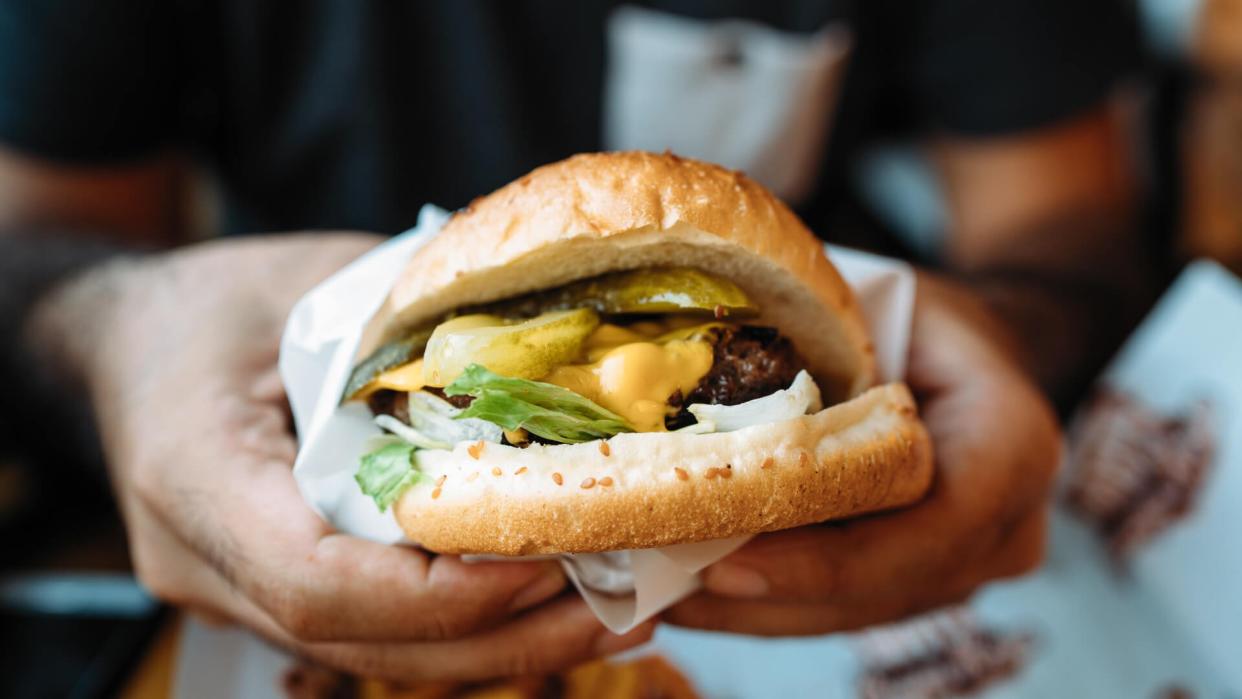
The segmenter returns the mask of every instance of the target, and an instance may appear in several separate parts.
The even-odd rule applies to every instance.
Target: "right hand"
[[[846,631],[887,623],[965,600],[984,583],[1031,572],[1042,560],[1049,503],[1048,493],[1060,458],[1061,433],[1050,406],[1013,358],[1012,339],[972,293],[930,276],[920,276],[911,330],[907,381],[919,403],[919,413],[933,440],[936,476],[925,498],[908,508],[763,534],[704,572],[705,590],[674,607],[663,616],[669,622],[698,628],[767,635],[802,635]]]
[[[604,629],[577,595],[563,595],[566,582],[556,562],[464,563],[454,556],[435,556],[412,548],[382,545],[335,532],[305,505],[290,471],[297,448],[276,366],[280,335],[291,306],[310,287],[375,244],[375,237],[323,234],[212,243],[92,271],[62,287],[40,307],[33,329],[40,347],[61,352],[66,368],[81,377],[95,410],[114,488],[125,520],[137,576],[156,596],[211,617],[241,622],[297,654],[365,676],[414,681],[446,679],[465,680],[553,670],[639,644],[651,636],[651,623],[620,637]]]

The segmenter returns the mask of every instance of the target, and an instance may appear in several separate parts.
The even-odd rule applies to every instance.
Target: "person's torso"
[[[802,208],[813,220],[841,198],[841,171],[873,92],[875,82],[850,77],[874,61],[858,50],[871,33],[853,2],[671,0],[643,3],[529,1],[524,2],[360,3],[323,0],[290,7],[273,3],[226,2],[183,14],[184,55],[192,89],[186,97],[187,135],[220,178],[232,231],[351,227],[394,233],[412,224],[420,205],[430,202],[454,209],[535,167],[578,152],[617,148],[668,149],[744,169]]]

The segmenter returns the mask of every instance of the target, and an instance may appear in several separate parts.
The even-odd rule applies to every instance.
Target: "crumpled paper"
[[[413,252],[437,234],[449,214],[429,204],[421,210],[417,226],[375,248],[311,290],[294,306],[283,335],[279,365],[300,440],[293,476],[308,504],[337,530],[359,537],[391,544],[407,542],[390,512],[381,514],[370,499],[361,493],[353,478],[366,439],[380,433],[365,406],[357,403],[338,405],[366,322],[378,309]],[[698,572],[740,547],[749,537],[735,538],[642,550],[561,556],[565,571],[602,623],[614,633],[626,632],[696,590],[700,586]],[[875,345],[880,375],[882,381],[899,380],[904,372],[913,307],[915,276],[905,263],[827,245],[826,252],[858,296]]]

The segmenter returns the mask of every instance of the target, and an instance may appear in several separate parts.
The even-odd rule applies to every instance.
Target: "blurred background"
[[[827,239],[938,267],[953,267],[971,256],[952,249],[945,232],[962,219],[960,196],[945,168],[979,166],[994,188],[985,198],[1019,197],[1031,184],[1008,174],[1005,158],[954,160],[962,149],[954,136],[928,137],[907,125],[914,104],[941,106],[941,117],[971,101],[951,90],[999,90],[1007,100],[957,116],[987,150],[989,122],[1057,128],[1056,114],[1084,104],[1073,92],[1091,81],[1090,69],[1069,62],[1044,74],[1066,88],[1008,84],[1004,74],[974,64],[964,84],[936,73],[955,64],[930,64],[909,98],[882,74],[886,65],[859,29],[833,23],[802,34],[795,52],[772,39],[773,28],[732,32],[732,45],[654,9],[610,9],[610,24],[595,53],[557,59],[570,81],[595,71],[606,76],[601,92],[576,111],[550,107],[541,116],[520,111],[511,92],[532,91],[549,105],[558,103],[535,75],[512,75],[509,82],[469,84],[432,76],[407,87],[402,108],[380,113],[363,104],[331,112],[329,88],[277,103],[291,123],[321,129],[297,134],[301,145],[260,158],[249,150],[252,139],[277,138],[275,131],[242,137],[230,132],[229,119],[263,107],[235,102],[279,84],[260,74],[230,97],[184,96],[211,129],[195,141],[202,150],[162,155],[158,167],[165,202],[156,216],[128,226],[121,206],[117,226],[132,243],[157,247],[246,232],[348,226],[395,233],[413,224],[415,211],[426,201],[454,209],[544,162],[598,147],[666,149],[744,169],[786,199]],[[1209,260],[1242,275],[1242,0],[1092,0],[1110,9],[1063,13],[1060,22],[1083,22],[1073,36],[1100,36],[1093,60],[1119,79],[1107,89],[1093,88],[1123,142],[1110,179],[1133,194],[1127,222],[1153,276],[1133,315],[1136,322],[1193,260]],[[168,680],[170,669],[150,670],[174,651],[149,642],[168,629],[161,611],[130,579],[124,532],[98,467],[77,461],[66,444],[50,444],[38,456],[16,448],[17,435],[0,433],[0,526],[0,696],[96,696],[120,690],[139,666]],[[460,152],[459,166],[443,172],[400,172],[401,189],[351,192],[351,177],[370,182],[375,169],[408,168],[418,157],[384,159],[385,143],[340,142],[341,133],[296,115],[328,110],[341,119],[423,110],[450,92],[458,112],[397,126],[439,134],[438,163]],[[1090,413],[1098,428],[1167,433],[1161,454],[1142,456],[1149,469],[1175,449],[1203,452],[1190,407],[1154,411],[1141,401],[1093,394],[1081,378],[1060,400],[1064,415]],[[0,160],[34,154],[57,161],[74,151],[77,126],[20,131],[22,118],[71,123],[14,103],[0,106],[0,121],[34,140],[0,144]],[[684,90],[676,75],[659,78],[662,60],[680,60],[703,44],[730,77],[715,88],[711,74],[700,75],[699,103],[679,106],[671,128],[667,106]],[[577,677],[584,696],[617,682],[654,683],[668,696],[681,696],[676,671],[645,665]],[[803,110],[747,110],[745,119],[718,119],[738,93],[759,104],[769,100],[774,76],[795,74]],[[1024,636],[989,637],[972,613],[957,613],[931,635],[958,635],[1021,655],[1034,642]],[[592,13],[570,3],[534,3],[505,16],[529,31],[540,14],[559,13],[561,23],[588,22]],[[1088,525],[1110,506],[1082,479],[1070,484],[1066,508]],[[444,27],[423,26],[404,47],[410,60],[455,41]],[[318,171],[303,150],[366,152],[371,161],[347,160],[344,172]],[[1099,145],[1070,146],[1066,179],[1101,166]],[[285,44],[290,68],[335,84],[332,70]],[[444,75],[470,75],[494,53],[468,42],[447,60],[474,68]],[[0,208],[20,209],[24,183],[0,175]],[[235,10],[231,27],[271,25],[280,11]],[[108,32],[113,23],[99,11],[90,26],[69,28],[66,43]],[[961,3],[937,21],[936,32],[955,32],[955,22],[985,9]],[[922,35],[905,29],[900,11],[880,15],[879,28],[916,42]],[[848,685],[872,696],[898,696],[896,685],[873,678]],[[1105,537],[1115,558],[1135,544],[1118,533],[1115,519]],[[169,134],[163,110],[128,128]],[[907,641],[880,638],[867,647],[874,658]],[[199,68],[209,74],[247,57],[241,52]],[[48,41],[47,37],[13,37],[19,11],[7,11],[10,41]],[[39,46],[24,55],[54,61],[59,47]],[[1003,34],[980,37],[964,31],[960,44],[1007,40]],[[1029,98],[1047,92],[1064,98],[1057,109]],[[753,5],[727,3],[740,16],[764,15]],[[1167,696],[1189,696],[1192,684],[1169,684]],[[3,68],[8,79],[34,68],[17,62]],[[687,650],[688,673],[710,662]],[[1059,61],[1056,47],[1027,61]],[[459,15],[445,2],[436,11],[449,22]],[[481,43],[506,34],[508,26],[493,26]],[[99,129],[108,117],[102,113],[81,130]],[[143,36],[144,51],[168,38]],[[295,207],[295,199],[309,191],[319,198]],[[750,74],[747,61],[777,68]],[[810,27],[818,14],[787,21]],[[1233,689],[1227,680],[1212,679],[1207,686]],[[1092,464],[1105,445],[1082,457]],[[866,102],[867,110],[834,105]],[[401,149],[429,147],[403,140]],[[1219,641],[1227,653],[1236,636]]]

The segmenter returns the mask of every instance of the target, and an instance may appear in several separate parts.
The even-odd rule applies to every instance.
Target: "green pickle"
[[[355,367],[344,392],[345,401],[355,396],[376,376],[423,356],[428,384],[442,386],[452,381],[468,365],[476,362],[499,374],[519,378],[540,378],[558,365],[573,361],[579,355],[584,340],[600,323],[599,315],[684,314],[688,316],[745,317],[756,315],[759,310],[743,290],[729,280],[696,269],[684,267],[654,267],[605,274],[525,296],[462,309],[462,314],[432,326],[423,326],[400,339],[386,343]]]
[[[424,355],[424,375],[430,385],[441,386],[449,384],[471,364],[479,364],[500,375],[517,378],[536,379],[545,375],[557,366],[573,361],[580,353],[584,341],[599,325],[599,315],[592,308],[579,308],[573,310],[548,312],[528,320],[516,322],[493,315],[475,314],[456,317],[439,325],[432,334]]]
[[[421,356],[432,334],[432,328],[421,328],[411,332],[404,337],[385,343],[355,367],[348,380],[343,395],[343,401],[351,400],[369,384],[374,378],[387,371],[410,362]]]
[[[657,267],[611,273],[571,283],[565,286],[515,299],[481,306],[478,310],[502,316],[531,316],[548,310],[585,307],[602,314],[702,313],[718,316],[751,316],[757,314],[758,309],[742,289],[730,281],[696,269],[680,267]]]

